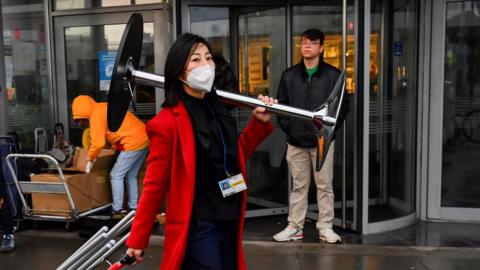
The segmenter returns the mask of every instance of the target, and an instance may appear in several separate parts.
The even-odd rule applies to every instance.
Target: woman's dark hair
[[[180,100],[184,98],[182,83],[179,79],[182,75],[189,59],[199,44],[204,44],[211,53],[212,51],[210,45],[204,38],[194,34],[186,33],[177,38],[177,39],[173,44],[168,53],[165,66],[165,81],[164,85],[165,93],[165,100],[161,107],[169,107],[176,106]]]

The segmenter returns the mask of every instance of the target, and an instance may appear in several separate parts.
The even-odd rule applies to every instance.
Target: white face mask
[[[188,85],[192,89],[205,92],[210,92],[214,81],[215,73],[215,67],[207,64],[193,69],[188,73],[186,81],[181,80]]]

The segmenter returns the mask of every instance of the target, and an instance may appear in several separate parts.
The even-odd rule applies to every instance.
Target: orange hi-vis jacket
[[[119,129],[115,132],[108,131],[107,120],[107,102],[97,103],[89,96],[79,96],[73,101],[72,108],[73,119],[89,119],[90,127],[90,147],[88,153],[90,159],[95,160],[104,147],[107,140],[116,150],[125,151],[131,151],[145,149],[148,145],[148,138],[145,127],[145,124],[133,114],[130,112],[127,113]]]

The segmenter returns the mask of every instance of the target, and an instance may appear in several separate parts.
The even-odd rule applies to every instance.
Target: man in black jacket
[[[324,39],[324,35],[319,29],[308,29],[301,35],[301,49],[302,61],[288,69],[282,74],[277,96],[278,102],[311,111],[315,110],[327,100],[340,74],[338,69],[324,62],[322,56]],[[303,229],[308,203],[308,190],[311,177],[312,165],[315,169],[317,138],[316,129],[311,122],[293,118],[278,117],[281,129],[287,134],[287,151],[286,158],[293,177],[293,188],[290,195],[290,201],[288,221],[288,226],[273,237],[275,241],[286,241],[303,239]],[[319,240],[331,243],[341,242],[341,238],[332,230],[334,214],[334,197],[332,184],[333,178],[333,165],[334,143],[332,141],[323,168],[318,172],[314,171],[314,177],[317,189],[317,200],[319,215],[316,227],[319,231]],[[342,123],[348,110],[348,105],[344,102],[337,123]]]

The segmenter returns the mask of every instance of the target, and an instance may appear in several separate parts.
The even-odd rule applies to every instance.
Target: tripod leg
[[[86,242],[78,249],[66,260],[56,269],[59,270],[66,269],[71,263],[73,259],[73,258],[77,257],[77,255],[83,252],[84,252],[85,248],[86,247],[94,240],[102,235],[102,234],[107,232],[108,231],[108,227],[104,226],[96,232],[91,238],[89,238],[87,242]]]
[[[96,252],[87,260],[79,267],[75,270],[85,270],[88,266],[99,258],[110,249],[115,245],[116,241],[115,240],[111,240],[106,244],[101,248],[101,249]]]
[[[122,245],[124,244],[130,234],[130,232],[124,236],[117,242],[115,244],[112,248],[107,251],[104,255],[99,258],[88,267],[87,270],[91,270],[93,269],[103,261],[109,257],[107,256],[109,256]]]

